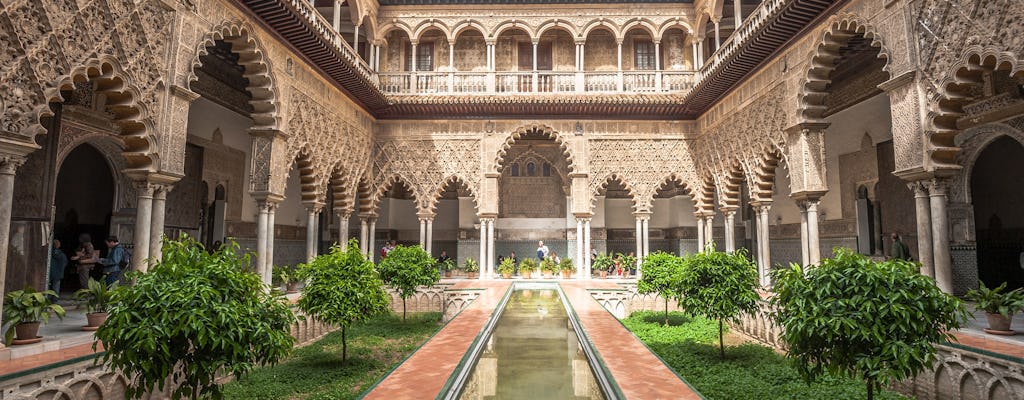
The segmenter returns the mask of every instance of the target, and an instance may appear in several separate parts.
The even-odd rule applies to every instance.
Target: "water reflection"
[[[460,399],[604,399],[570,322],[567,312],[557,291],[552,289],[522,289],[513,292],[486,345],[473,369]]]

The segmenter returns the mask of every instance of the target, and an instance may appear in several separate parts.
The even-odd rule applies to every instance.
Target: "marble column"
[[[741,0],[733,0],[734,14],[734,26],[737,31],[742,23],[742,9]]]
[[[696,218],[697,242],[697,252],[703,252],[705,248],[705,221],[703,215],[697,215]]]
[[[735,228],[734,224],[735,210],[731,209],[723,209],[722,211],[725,222],[724,232],[725,230],[725,248],[726,252],[733,252],[736,250],[735,241]]]
[[[24,156],[0,156],[0,292],[4,291],[7,265],[7,258],[10,240],[10,232],[13,204],[15,176],[17,168],[24,164],[26,160]],[[2,312],[2,302],[0,302],[0,312]],[[3,343],[0,343],[0,348],[4,348]],[[141,266],[143,264],[139,263],[137,265]]]
[[[479,246],[480,252],[478,262],[479,260],[479,279],[484,279],[487,271],[486,263],[487,253],[487,226],[485,218],[480,218],[480,230],[479,237],[480,235]]]
[[[585,243],[583,235],[583,218],[576,217],[576,255],[574,260],[577,270],[577,277],[582,278],[583,276],[585,265],[584,261]]]
[[[348,225],[350,217],[349,213],[342,210],[336,210],[336,214],[338,217],[338,232],[339,244],[343,249],[347,249],[348,241]]]
[[[426,223],[426,218],[420,216],[419,221],[419,244],[421,248],[426,249],[427,245],[426,244],[426,230],[427,232]]]
[[[713,21],[715,37],[715,51],[716,51],[720,48],[721,44],[720,27],[720,22],[718,21]]]
[[[643,250],[643,258],[646,259],[650,252],[649,239],[649,231],[650,233],[649,224],[649,215],[645,215],[642,220],[643,245],[642,252]]]
[[[818,206],[819,202],[816,198],[815,200],[809,200],[806,205],[807,227],[807,233],[808,239],[807,243],[808,251],[808,257],[811,264],[817,265],[820,260],[820,242]]]
[[[487,237],[488,241],[487,245],[488,253],[487,255],[488,267],[491,277],[493,277],[495,273],[495,226],[494,228],[495,218],[488,218],[487,223]]]
[[[801,237],[801,249],[802,253],[801,263],[804,265],[810,265],[809,251],[808,224],[808,219],[806,205],[798,202],[798,208],[800,209],[801,217],[800,233]]]
[[[318,250],[318,220],[319,220],[318,216],[322,209],[320,205],[314,205],[310,206],[307,206],[306,247],[306,261],[310,262],[317,256]]]
[[[771,259],[770,254],[770,244],[769,213],[771,206],[771,202],[762,202],[754,206],[755,214],[757,238],[759,282],[763,286],[770,286]]]
[[[949,236],[948,217],[946,209],[947,203],[947,182],[940,179],[933,179],[928,184],[930,207],[932,241],[933,245],[933,259],[935,278],[937,286],[946,293],[953,293],[952,263],[949,245]]]
[[[914,193],[917,231],[918,258],[921,263],[921,274],[930,277],[935,278],[935,267],[933,253],[931,209],[929,195],[926,182],[913,182],[908,185]]]
[[[359,245],[360,253],[364,255],[364,257],[368,256],[367,246],[368,244],[368,230],[369,232],[368,223],[368,217],[360,216],[360,232]]]
[[[255,268],[258,275],[262,278],[264,274],[263,270],[265,265],[267,265],[267,247],[269,227],[268,226],[268,203],[264,200],[257,200],[258,211],[257,224],[256,262]]]
[[[715,241],[713,235],[713,224],[714,218],[713,213],[708,213],[710,214],[705,214],[705,238],[706,242],[705,246],[710,245],[715,245]]]
[[[426,249],[427,253],[432,255],[432,241],[433,243],[432,237],[433,225],[432,227],[434,217],[428,217],[426,223]]]
[[[267,211],[267,225],[268,229],[267,233],[266,252],[265,264],[263,267],[263,277],[264,283],[268,285],[272,284],[272,269],[274,265],[274,257],[276,230],[276,211],[279,206],[279,202],[268,202]]]
[[[153,197],[156,186],[147,181],[134,181],[137,193],[137,199],[136,216],[133,243],[133,251],[132,264],[137,271],[146,272],[148,269],[152,222]]]
[[[168,185],[158,185],[154,187],[152,206],[149,246],[149,255],[153,265],[162,259],[162,242],[165,224],[166,208],[166,200],[168,192],[171,190],[172,186]]]
[[[587,217],[584,221],[584,238],[583,242],[584,258],[584,267],[585,269],[584,278],[588,280],[591,276],[592,255],[591,232],[591,219]]]
[[[369,220],[368,239],[368,258],[371,262],[375,262],[376,256],[375,238],[376,218],[372,216]]]
[[[636,248],[635,252],[636,260],[638,266],[641,261],[643,250],[643,224],[638,214],[634,214],[635,218],[635,234]]]

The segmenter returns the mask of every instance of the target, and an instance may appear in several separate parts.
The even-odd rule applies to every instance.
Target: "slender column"
[[[135,184],[137,191],[137,202],[135,228],[133,242],[133,257],[132,264],[140,271],[144,272],[148,270],[148,265],[150,246],[152,219],[153,196],[156,186],[147,181],[137,181]]]
[[[584,278],[588,280],[591,276],[591,267],[592,263],[591,254],[592,250],[591,249],[591,224],[590,226],[591,219],[587,217],[584,221],[584,244],[583,248],[584,252],[584,265],[585,271]]]
[[[266,259],[267,257],[267,247],[269,227],[268,226],[268,203],[264,200],[258,200],[257,237],[257,248],[256,273],[262,278],[264,274],[263,270],[265,265],[267,265]]]
[[[368,256],[367,246],[368,244],[368,230],[369,232],[368,223],[368,217],[360,217],[360,239],[359,241],[360,251],[364,256]]]
[[[930,209],[935,278],[938,287],[947,293],[953,293],[952,267],[949,243],[948,214],[946,210],[947,196],[946,198],[947,183],[939,179],[934,179],[929,182]]]
[[[538,42],[534,41],[533,43],[532,41],[532,52],[533,56],[532,63],[532,71],[537,73],[538,69],[538,62],[537,58],[538,52]]]
[[[692,65],[693,69],[695,69],[699,68],[698,61],[698,43],[694,42],[692,44],[691,42],[692,56]]]
[[[338,233],[339,243],[343,248],[347,248],[348,238],[348,225],[350,217],[350,214],[341,210],[337,210],[338,220]]]
[[[918,258],[921,263],[921,274],[935,278],[935,268],[933,252],[930,203],[927,185],[925,182],[913,182],[908,185],[914,191],[917,232]]]
[[[713,214],[705,214],[705,234],[706,244],[713,244],[715,243],[713,235],[713,224],[714,218]]]
[[[741,16],[742,9],[741,0],[733,0],[735,28],[738,29],[742,22],[742,14]]]
[[[807,233],[808,239],[807,243],[808,249],[808,256],[810,264],[818,265],[820,258],[820,239],[818,225],[819,220],[818,207],[819,202],[816,198],[815,200],[809,200],[806,206],[807,228]]]
[[[454,92],[454,74],[455,70],[454,65],[454,41],[449,44],[449,59],[448,88],[448,92],[450,93]]]
[[[580,45],[579,43],[575,43],[574,64],[574,69],[577,73],[578,72],[582,71],[580,60],[580,56],[581,50]]]
[[[309,262],[316,258],[318,251],[318,217],[321,210],[321,205],[312,205],[307,208],[306,244],[306,256],[307,262]]]
[[[577,270],[577,277],[582,279],[584,270],[584,251],[585,243],[583,233],[583,218],[576,218],[576,256],[574,260]]]
[[[426,219],[423,217],[419,217],[419,243],[422,248],[426,250]]]
[[[733,252],[736,250],[735,241],[735,228],[734,224],[735,210],[721,210],[724,216],[725,222],[725,250],[728,252]]]
[[[661,58],[660,45],[660,41],[654,41],[655,57],[655,70],[660,72],[661,68]]]
[[[496,64],[495,57],[496,59],[495,50],[495,43],[487,44],[487,56],[488,72],[495,72],[496,68]]]
[[[377,45],[376,48],[374,59],[374,69],[375,71],[379,71],[380,67],[380,55],[381,51],[379,45]]]
[[[800,236],[801,234],[801,246],[802,256],[801,261],[803,265],[809,265],[810,263],[809,255],[808,236],[808,219],[806,205],[798,202],[798,208],[800,209],[801,217]]]
[[[646,258],[649,254],[650,251],[649,246],[649,216],[644,216],[641,221],[642,221],[643,246],[643,258]]]
[[[162,242],[165,224],[166,206],[167,193],[173,188],[169,185],[157,185],[154,189],[153,196],[149,248],[149,252],[150,258],[154,264],[162,259]]]
[[[754,206],[755,211],[757,230],[758,261],[759,281],[762,286],[770,286],[770,241],[768,221],[768,216],[771,205],[769,202],[762,202]]]
[[[428,217],[426,225],[426,250],[428,254],[432,254],[432,234],[433,226],[432,228],[433,221],[433,217]]]
[[[352,46],[355,53],[358,57],[359,51],[359,30],[361,26],[362,25],[356,25],[354,29],[354,33],[353,46]],[[415,64],[415,58],[414,56],[413,61]],[[717,23],[716,25],[716,30],[717,28]]]
[[[696,215],[697,231],[697,252],[703,252],[706,246],[705,237],[705,221],[703,215]]]
[[[537,53],[538,55],[538,42],[532,42],[533,52],[533,64],[531,84],[531,91],[535,93],[538,92],[539,82]]]
[[[336,32],[340,32],[341,20],[341,6],[342,0],[336,0],[333,5],[333,27]]]
[[[699,38],[699,41],[697,46],[698,56],[698,68],[702,67],[704,64],[704,53],[703,38]]]
[[[412,41],[410,49],[411,53],[411,72],[415,73],[417,70],[417,43]]]
[[[267,222],[268,226],[265,264],[263,267],[263,275],[262,275],[264,283],[268,285],[272,284],[272,270],[274,262],[274,257],[276,228],[276,211],[279,205],[277,202],[269,202],[267,209]]]
[[[718,21],[713,21],[714,26],[715,38],[715,50],[717,51],[720,47],[721,43],[720,30],[720,22]]]
[[[635,254],[638,265],[639,264],[643,254],[643,224],[638,214],[634,214],[635,218],[635,230],[636,250]]]
[[[13,205],[13,199],[15,176],[16,170],[27,160],[22,156],[0,156],[0,292],[4,291],[7,263],[7,258],[10,240],[10,229]],[[0,302],[0,312],[2,312],[2,302]],[[134,265],[142,266],[141,261]],[[2,342],[0,342],[0,348],[4,347]]]
[[[488,267],[490,272],[490,276],[494,277],[495,261],[495,239],[494,226],[495,218],[488,218],[487,224],[487,228],[488,246],[487,244],[488,254],[487,256],[488,260]]]
[[[480,218],[480,244],[479,265],[480,269],[479,278],[484,279],[487,273],[488,269],[486,265],[487,260],[486,260],[488,252],[487,249],[487,226],[485,218]]]
[[[369,255],[368,258],[371,262],[375,261],[376,255],[375,238],[376,218],[371,217],[369,221],[368,242],[368,251]]]

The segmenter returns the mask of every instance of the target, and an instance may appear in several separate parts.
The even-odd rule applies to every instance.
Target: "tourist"
[[[890,259],[902,260],[906,260],[908,261],[912,260],[909,247],[901,241],[901,237],[895,232],[891,233],[892,247],[890,254]]]
[[[212,254],[220,250],[222,246],[222,242],[218,240],[216,240],[208,250],[209,253]]]
[[[106,258],[100,259],[100,264],[104,265],[102,271],[105,277],[106,284],[109,285],[120,280],[122,268],[128,265],[124,248],[120,245],[117,236],[109,236],[105,241],[108,248],[108,254]]]
[[[612,273],[614,275],[621,275],[622,269],[622,256],[620,252],[618,255],[617,253],[613,261],[613,263],[614,267]]]
[[[71,260],[76,261],[76,270],[78,274],[80,286],[82,288],[88,288],[88,281],[93,268],[99,258],[99,251],[95,250],[91,241],[86,241],[81,243],[76,251],[75,255],[71,257]]]
[[[556,252],[551,252],[551,257],[556,266],[560,263],[560,259]]]
[[[538,243],[537,254],[537,258],[542,261],[548,256],[549,252],[549,248],[545,245],[543,241],[539,241]]]
[[[61,281],[64,276],[65,270],[68,264],[68,258],[61,249],[61,242],[55,238],[52,243],[49,276],[50,290],[54,291],[57,295],[51,296],[51,300],[55,302],[59,296],[60,292]]]
[[[446,272],[444,268],[445,268],[445,263],[451,259],[447,254],[446,250],[442,250],[439,257],[437,257],[437,264],[439,272],[442,276]]]
[[[389,253],[397,247],[396,240],[391,239],[393,240],[388,241],[385,246],[381,249],[381,257],[382,259],[387,257],[388,253]]]
[[[635,275],[635,271],[637,266],[637,262],[636,264],[637,259],[634,252],[630,252],[629,254],[629,258],[635,261],[629,265],[624,266],[624,277],[628,277],[630,275]]]

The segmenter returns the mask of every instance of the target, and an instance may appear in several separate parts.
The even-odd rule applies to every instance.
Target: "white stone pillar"
[[[705,218],[701,215],[696,215],[697,244],[697,252],[703,252],[706,246],[705,235]]]
[[[480,218],[480,244],[479,265],[480,269],[479,278],[484,279],[486,274],[488,270],[486,266],[486,262],[488,252],[487,249],[487,226],[485,218]]]
[[[359,51],[359,30],[361,26],[362,25],[357,25],[354,27],[354,31],[353,33],[354,37],[353,42],[353,48],[354,52],[358,57]],[[415,64],[415,58],[414,56],[413,61]],[[716,26],[717,28],[717,23]]]
[[[933,253],[931,218],[929,194],[925,182],[913,182],[908,185],[914,191],[917,232],[918,258],[921,263],[921,274],[930,277],[935,278],[935,267]]]
[[[735,241],[735,228],[734,224],[735,210],[722,210],[725,222],[725,248],[726,252],[733,252],[736,250]]]
[[[422,248],[426,250],[426,219],[423,217],[419,217],[419,243]]]
[[[810,265],[809,251],[808,222],[808,216],[805,204],[798,203],[798,208],[800,209],[801,217],[801,225],[800,227],[802,256],[801,261],[803,265]]]
[[[742,9],[741,0],[733,0],[735,28],[738,29],[742,22]]]
[[[368,258],[371,262],[375,262],[376,255],[375,238],[376,218],[370,218],[369,222],[368,241],[368,251],[369,255]]]
[[[339,243],[343,249],[347,249],[348,239],[348,225],[350,217],[350,214],[341,210],[337,210],[338,220],[338,233]]]
[[[758,259],[759,280],[762,286],[770,286],[770,281],[771,260],[770,255],[770,245],[769,214],[771,203],[763,202],[755,206],[757,231]]]
[[[583,230],[583,218],[576,217],[576,256],[574,260],[577,270],[577,277],[582,278],[585,267],[584,252],[585,244]]]
[[[412,42],[410,46],[411,56],[410,54],[411,60],[410,72],[416,73],[417,69],[417,42]],[[417,86],[414,82],[413,85],[415,87]]]
[[[137,181],[135,184],[137,192],[137,198],[136,217],[133,244],[133,256],[132,263],[137,270],[144,272],[148,270],[152,220],[153,195],[156,187],[149,182],[143,181]]]
[[[660,72],[661,68],[661,60],[660,41],[654,41],[655,57],[655,70]]]
[[[263,267],[263,280],[265,284],[270,285],[272,284],[272,270],[274,263],[275,240],[276,234],[276,211],[279,205],[277,202],[269,202],[267,209],[267,222],[268,226],[265,264]]]
[[[643,247],[643,258],[646,259],[650,252],[649,245],[649,216],[644,216],[642,220]]]
[[[307,206],[306,246],[306,261],[310,262],[317,256],[318,250],[318,216],[321,209],[319,205]]]
[[[720,29],[720,22],[718,21],[713,21],[714,26],[715,38],[715,51],[716,51],[720,48],[721,44]]]
[[[643,250],[643,224],[638,214],[634,214],[635,218],[635,233],[636,247],[635,254],[638,265],[641,261]]]
[[[538,69],[538,62],[537,58],[538,52],[538,46],[539,42],[533,40],[532,45],[532,56],[533,54],[532,63],[532,71],[537,73]]]
[[[380,67],[380,55],[381,51],[379,45],[377,45],[376,48],[374,59],[374,69],[375,71],[379,71]]]
[[[336,32],[340,32],[341,22],[341,6],[344,1],[336,0],[333,5],[333,17],[332,21],[333,23],[333,27]]]
[[[806,210],[807,222],[807,232],[808,240],[807,244],[808,248],[808,257],[811,264],[817,265],[820,260],[820,244],[818,207],[819,201],[816,199],[807,202]]]
[[[256,273],[262,278],[264,274],[263,270],[266,264],[268,235],[269,230],[268,225],[268,203],[264,200],[258,200],[257,234],[256,255]]]
[[[364,255],[364,256],[368,256],[367,252],[368,242],[368,233],[369,229],[368,224],[368,217],[360,217],[360,238],[359,243],[360,249],[360,253]]]
[[[934,179],[929,182],[930,209],[935,277],[937,286],[946,293],[953,293],[952,263],[949,245],[949,238],[948,217],[946,209],[947,197],[946,198],[947,183],[939,179]]]
[[[7,268],[7,258],[10,240],[10,232],[13,204],[15,176],[17,168],[24,164],[27,159],[23,156],[9,156],[5,155],[0,157],[0,292],[4,291]],[[140,261],[139,263],[134,264],[141,267],[143,265]],[[0,312],[2,312],[2,302],[0,302]],[[5,347],[0,341],[0,348]]]
[[[591,234],[591,219],[587,217],[584,221],[584,247],[583,245],[584,253],[584,265],[585,271],[584,278],[589,279],[592,275],[591,267],[593,259],[591,259],[592,255]]]
[[[432,225],[433,221],[433,217],[427,218],[426,231],[426,249],[427,253],[432,255],[432,232],[433,228]]]
[[[714,217],[713,214],[705,215],[705,234],[706,244],[716,244],[713,235],[714,231],[713,226]]]
[[[691,42],[692,56],[692,65],[693,69],[695,69],[699,68],[698,61],[698,43],[694,42],[692,44]]]
[[[149,253],[150,259],[154,264],[158,262],[162,259],[162,242],[165,224],[167,194],[171,189],[171,185],[154,185],[149,245]]]
[[[487,245],[488,253],[487,257],[488,261],[488,267],[490,272],[490,276],[494,277],[495,271],[495,229],[494,225],[495,219],[493,218],[488,218],[487,225],[487,231],[488,243]]]
[[[703,67],[705,61],[704,58],[704,53],[703,38],[699,38],[698,47],[697,45],[698,57],[698,68]]]
[[[448,92],[450,93],[454,92],[454,74],[455,70],[454,65],[454,41],[449,43],[449,61],[448,68],[449,66],[448,81]]]

